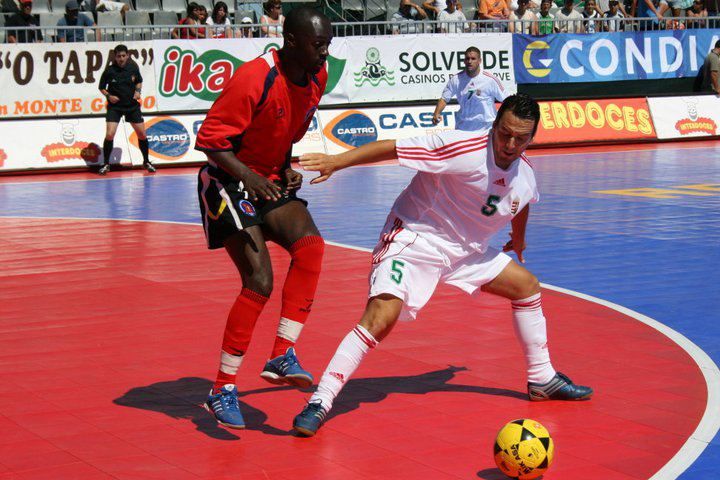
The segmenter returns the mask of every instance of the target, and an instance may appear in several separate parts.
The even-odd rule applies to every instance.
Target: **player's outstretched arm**
[[[311,180],[311,185],[325,181],[336,171],[355,165],[366,164],[393,159],[397,158],[396,147],[396,140],[382,140],[369,143],[362,146],[337,155],[329,155],[321,153],[311,153],[300,156],[299,161],[304,170],[318,172],[319,176]]]
[[[514,251],[520,263],[525,263],[523,252],[526,247],[525,242],[525,236],[526,228],[529,217],[529,205],[527,205],[512,219],[511,224],[510,239],[503,248],[503,252]]]

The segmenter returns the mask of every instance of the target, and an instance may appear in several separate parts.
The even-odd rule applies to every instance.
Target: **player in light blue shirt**
[[[508,95],[500,82],[491,74],[482,70],[480,66],[480,50],[475,47],[469,47],[465,52],[465,69],[450,79],[437,103],[433,116],[433,124],[438,124],[442,119],[441,113],[453,97],[457,98],[460,108],[456,115],[456,129],[469,131],[484,130],[489,129],[496,117],[495,101],[502,102]]]

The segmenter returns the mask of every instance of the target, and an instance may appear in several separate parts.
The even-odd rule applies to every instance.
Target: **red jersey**
[[[238,159],[256,173],[272,180],[279,179],[278,173],[285,163],[287,153],[291,148],[292,144],[302,139],[311,121],[327,83],[327,71],[325,66],[317,75],[312,75],[306,87],[294,85],[283,73],[278,54],[273,50],[239,67],[209,111],[198,133],[195,148],[204,152],[223,151],[233,151]]]

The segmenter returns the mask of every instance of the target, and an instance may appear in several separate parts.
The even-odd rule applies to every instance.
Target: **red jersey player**
[[[260,376],[271,383],[309,387],[313,380],[311,374],[301,367],[295,354],[294,346],[310,311],[320,272],[324,242],[306,207],[307,202],[295,197],[303,176],[290,168],[291,145],[302,138],[312,119],[327,82],[325,63],[332,36],[331,25],[327,17],[312,8],[302,6],[289,11],[284,24],[284,45],[280,50],[269,52],[239,67],[210,110],[197,135],[196,149],[206,152],[209,162],[200,169],[198,190],[205,234],[210,249],[224,247],[240,273],[243,286],[229,313],[222,343],[220,366],[215,383],[205,405],[221,424],[233,428],[245,428],[237,399],[236,374],[249,345],[254,326],[273,288],[273,274],[266,239],[274,241],[290,253],[292,260],[283,289],[281,316],[271,357]]]

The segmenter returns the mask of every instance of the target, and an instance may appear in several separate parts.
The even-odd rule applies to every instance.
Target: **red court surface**
[[[218,427],[200,405],[210,389],[226,314],[239,288],[239,278],[224,253],[206,251],[200,225],[96,220],[0,219],[0,470],[0,478],[97,479],[105,478],[320,479],[504,479],[491,458],[494,435],[505,422],[524,417],[541,421],[553,435],[558,453],[545,479],[647,479],[671,459],[697,427],[706,405],[706,386],[699,368],[684,350],[650,326],[601,305],[550,290],[543,291],[553,365],[578,382],[594,386],[596,395],[589,403],[531,403],[526,400],[524,361],[513,334],[509,302],[489,295],[473,300],[459,291],[442,286],[416,322],[401,324],[365,361],[339,398],[331,418],[313,439],[291,435],[291,423],[310,393],[264,383],[258,376],[272,343],[279,313],[279,291],[289,259],[275,248],[276,291],[258,323],[253,343],[237,380],[248,430],[232,431]],[[319,376],[340,340],[356,324],[365,302],[369,253],[329,245],[313,314],[297,347],[304,366]]]

